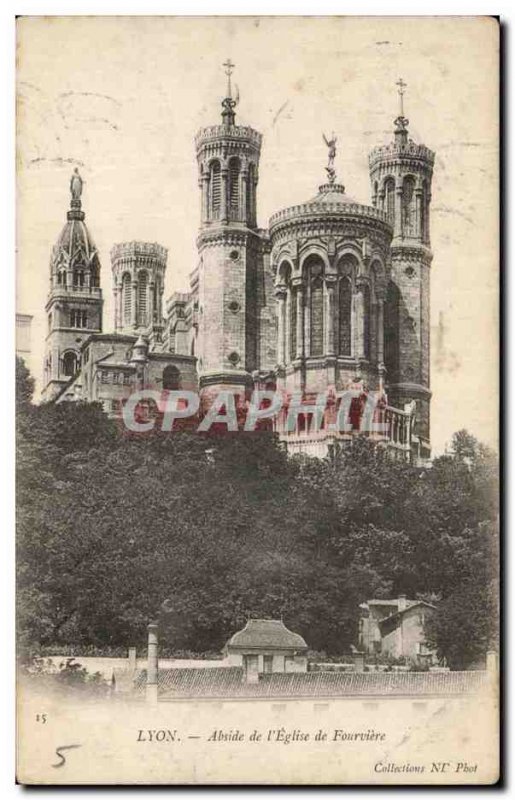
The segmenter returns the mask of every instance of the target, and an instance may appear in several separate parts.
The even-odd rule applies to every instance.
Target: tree
[[[484,588],[495,581],[495,535],[485,529],[495,523],[496,458],[477,443],[435,461],[431,470],[393,461],[385,450],[359,438],[327,461],[289,459],[274,434],[199,435],[185,432],[128,435],[95,404],[65,403],[35,407],[20,417],[18,429],[17,490],[18,516],[18,625],[21,642],[28,654],[41,645],[144,646],[148,620],[160,618],[163,642],[170,650],[215,651],[251,616],[280,617],[317,649],[342,655],[356,640],[359,604],[375,596],[436,594],[444,605],[465,592],[469,580]],[[450,649],[451,629],[443,627],[434,631],[434,640],[443,655]],[[479,631],[473,640],[483,646],[485,638]]]
[[[26,411],[32,402],[35,385],[35,381],[25,363],[21,357],[16,356],[15,375],[15,392],[17,411],[20,412]]]

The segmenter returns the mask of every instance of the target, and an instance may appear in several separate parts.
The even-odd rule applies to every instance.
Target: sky
[[[334,17],[25,17],[18,19],[17,62],[17,311],[33,315],[32,350],[28,363],[40,386],[46,330],[45,303],[49,285],[49,257],[67,217],[70,174],[77,165],[85,182],[82,199],[88,227],[100,253],[104,299],[104,329],[112,329],[110,250],[114,243],[131,240],[157,241],[169,249],[165,296],[188,288],[188,275],[195,265],[200,203],[194,137],[199,127],[218,123],[226,83],[222,64],[229,56],[236,66],[232,80],[240,92],[236,123],[250,125],[263,133],[258,200],[258,224],[263,228],[274,211],[310,199],[325,180],[327,152],[321,133],[337,132],[337,178],[358,202],[371,203],[367,157],[371,147],[389,142],[398,106],[396,82],[401,75],[407,84],[405,107],[411,138],[436,152],[432,197],[431,343],[432,439],[434,454],[442,453],[455,430],[466,428],[490,446],[497,446],[498,374],[498,29],[494,19],[466,17],[382,18]]]

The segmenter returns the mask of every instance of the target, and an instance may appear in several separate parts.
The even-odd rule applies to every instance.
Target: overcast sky
[[[389,141],[397,108],[396,82],[401,75],[408,84],[405,105],[412,138],[436,151],[431,225],[434,256],[431,281],[432,355],[432,439],[435,453],[441,452],[454,431],[465,426],[487,444],[497,444],[498,136],[497,29],[494,20],[478,18],[216,18],[124,17],[22,18],[18,23],[18,229],[17,311],[34,315],[30,366],[39,381],[42,373],[50,252],[67,217],[70,172],[78,165],[84,180],[83,205],[88,225],[100,253],[105,304],[104,330],[113,329],[109,250],[115,242],[136,239],[156,241],[169,248],[166,293],[188,289],[188,274],[197,262],[195,241],[200,217],[194,139],[198,127],[218,123],[225,82],[222,64],[229,56],[236,65],[233,80],[241,92],[236,122],[253,126],[264,134],[258,191],[258,224],[264,228],[273,211],[311,198],[325,178],[326,150],[321,133],[335,131],[338,137],[337,174],[349,194],[361,202],[370,203],[367,155],[372,147]]]

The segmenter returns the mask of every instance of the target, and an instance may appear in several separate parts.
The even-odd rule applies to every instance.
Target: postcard
[[[17,21],[17,301],[16,308],[17,558],[17,782],[28,785],[492,785],[500,778],[499,753],[499,20],[492,17],[338,17],[20,16]]]

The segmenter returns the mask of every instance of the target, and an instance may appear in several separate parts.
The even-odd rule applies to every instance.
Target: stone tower
[[[417,144],[408,137],[408,119],[404,117],[403,95],[406,84],[399,79],[399,114],[394,123],[394,140],[389,144],[374,148],[368,156],[374,206],[384,210],[393,228],[393,239],[391,245],[391,278],[387,288],[385,311],[385,344],[386,386],[390,404],[400,407],[415,403],[415,443],[420,459],[430,456],[430,268],[433,255],[430,248],[430,206],[434,153],[422,144]]]
[[[226,96],[222,102],[221,124],[201,129],[195,139],[201,194],[201,222],[197,243],[199,254],[198,285],[198,313],[197,364],[200,388],[211,387],[208,393],[224,389],[239,393],[252,382],[251,374],[257,367],[257,331],[258,319],[256,286],[258,265],[262,250],[262,240],[256,226],[256,193],[262,135],[252,128],[235,125],[235,101],[231,89],[231,71],[233,66],[229,60],[225,64],[228,80]]]
[[[46,309],[48,320],[44,373],[43,400],[49,400],[56,396],[77,372],[80,365],[80,347],[87,337],[102,330],[102,294],[100,286],[100,263],[97,251],[90,233],[85,223],[85,214],[81,207],[82,180],[76,167],[70,183],[71,201],[66,223],[52,252],[50,263],[50,286]]]
[[[159,347],[163,340],[164,323],[163,316],[163,301],[164,283],[167,260],[167,249],[158,244],[135,241],[113,245],[111,254],[114,294],[115,320],[115,331],[123,334],[143,335],[149,340],[151,347]]]

